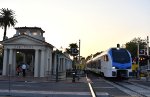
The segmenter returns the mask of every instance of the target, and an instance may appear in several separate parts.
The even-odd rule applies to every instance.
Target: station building
[[[49,43],[46,42],[44,36],[43,38],[43,34],[46,32],[41,29],[42,28],[36,27],[18,27],[17,26],[15,35],[13,37],[6,39],[3,41],[1,41],[2,46],[3,44],[4,51],[3,60],[3,64],[2,75],[5,76],[9,75],[14,76],[16,75],[16,67],[22,64],[23,63],[27,64],[27,74],[29,74],[34,77],[45,77],[48,75],[55,75],[56,73],[56,69],[58,69],[57,73],[58,72],[65,72],[67,68],[68,69],[71,69],[72,67],[72,61],[67,53],[58,53],[55,51],[54,50],[54,46]],[[18,57],[20,58],[18,61],[16,57]],[[19,56],[20,55],[22,56]]]

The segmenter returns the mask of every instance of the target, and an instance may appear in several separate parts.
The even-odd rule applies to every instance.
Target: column
[[[10,71],[10,75],[12,75],[12,74],[13,69],[12,71],[13,64],[13,60],[12,62],[13,57],[12,59],[13,55],[12,57],[13,53],[13,51],[14,50],[10,49],[9,56],[9,61],[8,68]]]
[[[63,61],[63,71],[66,71],[65,67],[66,69],[66,61],[65,63],[66,59],[64,56]]]
[[[50,74],[50,68],[49,70],[50,65],[49,67],[50,61],[50,57],[49,59],[50,54],[49,51],[46,50],[45,53],[45,60],[46,58],[45,63],[45,73],[46,75]]]
[[[52,69],[52,53],[50,51],[50,55],[49,66],[49,70],[51,73]]]
[[[53,69],[52,67],[53,71],[53,74],[56,74],[57,60],[57,55],[55,51],[54,55],[54,59],[52,60],[54,60],[53,65]]]
[[[6,76],[7,70],[7,52],[8,54],[7,49],[4,49],[4,53],[3,64],[3,70],[2,75],[5,76]]]
[[[13,63],[13,67],[12,65],[13,73],[14,77],[16,74],[16,50],[13,50],[13,61],[12,59]]]
[[[69,67],[70,63],[70,62],[67,58],[66,60],[66,69],[70,69],[70,65]]]
[[[63,56],[60,60],[61,70],[62,73],[63,71]]]
[[[45,54],[45,50],[41,50],[41,58],[40,71],[40,77],[44,77],[45,64],[44,62],[45,56],[44,58]]]
[[[38,62],[39,58],[38,60],[39,56],[39,50],[37,48],[35,51],[35,56],[34,69],[34,77],[38,77],[38,67],[39,69],[38,65]]]
[[[59,53],[58,56],[58,63],[57,61],[58,67],[57,65],[58,69],[58,71],[59,73],[61,69],[60,68],[60,61],[61,63],[60,58],[61,60]]]
[[[30,66],[31,64],[31,71],[34,72],[33,70],[34,64],[34,56],[32,54],[32,60]]]

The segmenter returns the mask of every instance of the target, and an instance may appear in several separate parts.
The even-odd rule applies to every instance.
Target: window
[[[112,54],[113,62],[122,63],[129,63],[130,61],[130,57],[127,51],[128,50],[122,49],[118,50],[114,49],[112,49]]]
[[[33,35],[37,35],[37,32],[33,32]]]
[[[108,55],[104,55],[104,61],[110,61],[108,59]]]
[[[98,60],[98,69],[101,69],[101,60]]]

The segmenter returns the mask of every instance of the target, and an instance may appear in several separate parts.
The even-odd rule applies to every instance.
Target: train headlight
[[[112,69],[115,69],[115,67],[112,67]]]

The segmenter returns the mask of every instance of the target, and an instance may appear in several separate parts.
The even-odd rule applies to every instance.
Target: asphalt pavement
[[[7,77],[0,76],[0,82],[4,82],[11,83],[11,87],[10,90],[8,86],[8,88],[1,89],[0,87],[0,97],[92,97],[90,91],[87,80],[85,76],[81,77],[79,78],[81,79],[76,78],[74,83],[72,76],[64,79],[59,79],[57,83],[56,80],[57,79],[51,79],[47,77],[43,78],[25,77],[11,77],[7,76]],[[105,93],[101,92],[103,93],[98,93],[98,96],[96,97],[109,97],[108,93]],[[24,86],[25,86],[26,84],[26,88],[20,88]],[[19,88],[14,88],[16,87],[21,87]],[[17,82],[19,83],[16,83]],[[33,85],[34,84],[36,85]],[[39,84],[41,85],[38,85]],[[32,86],[34,87],[31,87]]]
[[[74,82],[72,77],[68,77],[63,79],[59,79],[57,83],[55,78],[53,79],[47,77],[41,78],[36,78],[28,76],[26,77],[14,77],[10,76],[4,77],[5,76],[0,76],[0,83],[5,82],[5,84],[7,84],[11,83],[10,87],[2,88],[2,84],[0,87],[0,97],[92,97],[90,91],[88,84],[88,82],[85,76],[80,77],[80,79],[76,78]],[[110,97],[108,93],[104,92],[98,92],[97,95],[97,97]],[[143,78],[139,79],[133,78],[132,78],[128,80],[135,81],[139,83],[140,83],[147,81]]]

